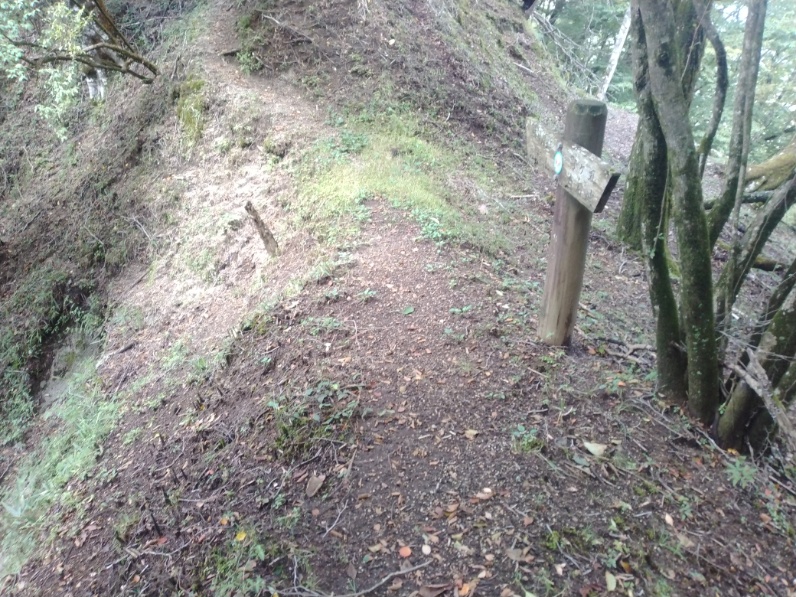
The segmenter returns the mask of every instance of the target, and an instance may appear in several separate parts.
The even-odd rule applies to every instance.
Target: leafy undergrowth
[[[216,2],[187,14],[170,44],[173,78],[116,112],[110,122],[131,124],[134,134],[78,150],[92,167],[68,189],[96,188],[87,226],[78,209],[55,246],[61,250],[74,234],[91,256],[79,268],[100,278],[88,291],[68,266],[30,269],[49,284],[31,282],[4,304],[27,339],[0,344],[21,365],[26,350],[43,356],[39,374],[52,401],[21,443],[4,450],[1,563],[5,590],[20,595],[484,595],[788,595],[794,591],[794,488],[779,471],[721,451],[681,410],[656,399],[643,265],[609,236],[610,221],[595,219],[574,347],[563,350],[534,342],[545,263],[551,182],[521,167],[521,115],[532,108],[558,113],[556,86],[515,66],[529,64],[542,74],[517,6],[494,2],[298,4],[276,1],[241,3],[239,14]],[[245,203],[252,202],[279,242],[280,256],[270,259],[246,217]],[[243,37],[236,61],[218,58],[230,49],[235,28]],[[98,179],[102,155],[110,162],[113,180]],[[123,263],[139,258],[110,282]]]

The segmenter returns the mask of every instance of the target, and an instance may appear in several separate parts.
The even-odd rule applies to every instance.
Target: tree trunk
[[[746,342],[747,348],[756,350],[764,334],[774,317],[781,308],[787,298],[796,285],[796,257],[770,296],[765,308],[759,317],[758,321]],[[729,393],[740,381],[738,375],[733,373],[725,383],[725,388]],[[737,365],[742,368],[747,367],[749,360],[748,354],[745,350],[740,356]]]
[[[704,171],[721,119],[724,109],[728,84],[728,68],[725,48],[712,22],[708,11],[704,14],[703,23],[706,36],[714,49],[716,60],[716,88],[711,119],[699,146],[699,169],[700,177],[704,177]]]
[[[704,2],[697,8],[691,0],[674,0],[674,13],[676,17],[674,29],[678,45],[683,51],[679,61],[681,76],[681,85],[689,106],[692,98],[700,64],[704,52],[703,33],[700,24],[705,11],[709,11],[710,2]],[[631,248],[640,251],[642,244],[641,226],[643,209],[637,202],[637,196],[626,192],[618,219],[617,236]],[[645,167],[643,160],[638,154],[640,149],[635,142],[630,157],[628,181]],[[642,117],[640,118],[639,127],[644,125]],[[661,226],[662,229],[668,230],[668,226]]]
[[[691,62],[691,47],[679,47],[676,41],[675,18],[671,3],[657,0],[632,0],[639,7],[648,51],[649,82],[655,109],[667,145],[674,220],[680,254],[682,281],[681,306],[687,350],[689,409],[705,423],[713,422],[719,403],[719,376],[714,322],[711,261],[696,150],[688,116],[689,102],[682,82],[683,72],[679,65]]]
[[[637,227],[639,248],[643,245],[643,253],[649,279],[651,304],[656,322],[657,374],[657,390],[668,400],[682,402],[687,397],[685,356],[680,348],[682,341],[680,331],[678,309],[670,278],[667,255],[668,221],[664,216],[667,173],[667,152],[665,140],[655,111],[649,86],[647,49],[641,20],[638,9],[632,11],[633,59],[638,111],[640,117],[625,195],[625,200],[638,207],[639,213],[633,215],[642,225]]]
[[[763,335],[757,350],[758,359],[773,387],[783,390],[786,395],[791,391],[789,387],[793,355],[796,354],[796,291],[792,290]],[[735,388],[729,399],[724,413],[719,422],[717,435],[721,446],[738,450],[744,447],[744,439],[752,439],[746,434],[747,424],[765,408],[763,401],[746,382],[740,382]],[[766,421],[765,417],[757,425],[770,428],[774,420]],[[767,435],[757,429],[755,442]],[[787,376],[786,385],[781,387],[782,382]],[[762,446],[753,444],[753,448],[758,449]]]
[[[793,173],[796,168],[796,135],[788,145],[779,152],[767,160],[757,165],[750,166],[746,174],[746,183],[756,182],[757,184],[753,185],[756,191],[767,191],[776,189],[786,181]]]
[[[641,195],[647,186],[643,181],[646,175],[647,163],[645,155],[645,150],[642,146],[642,136],[649,138],[651,134],[649,130],[650,124],[639,108],[639,121],[634,143],[631,152],[622,206],[618,217],[616,231],[617,237],[627,245],[630,249],[640,251],[642,247],[642,239],[641,227],[643,207]],[[635,186],[632,181],[639,181]]]
[[[722,193],[709,215],[710,245],[715,245],[739,198],[744,187],[745,170],[748,154],[748,141],[751,125],[752,109],[759,68],[767,0],[750,0],[743,43],[743,53],[739,71],[733,113],[733,123],[730,142],[728,163],[725,172],[725,180]]]
[[[602,101],[604,100],[613,78],[620,58],[623,51],[631,24],[631,6],[627,7],[623,20],[616,38],[604,80],[598,93],[597,98]]]
[[[728,317],[742,284],[773,231],[787,212],[790,207],[796,204],[796,175],[785,185],[780,188],[757,216],[754,222],[747,230],[740,244],[741,248],[734,257],[725,267],[717,283],[716,294],[716,318],[719,325]]]

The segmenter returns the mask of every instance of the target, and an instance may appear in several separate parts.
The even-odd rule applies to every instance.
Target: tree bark
[[[796,352],[796,292],[792,289],[763,335],[757,350],[758,359],[771,385],[778,389],[782,381],[790,371],[793,356]],[[744,447],[744,439],[752,438],[746,434],[747,425],[765,408],[763,401],[747,382],[743,381],[736,386],[727,403],[725,411],[719,422],[717,433],[720,445],[738,450]],[[770,421],[763,420],[757,424],[770,428],[774,420],[769,416]],[[755,442],[766,435],[758,430]],[[761,445],[752,445],[756,449],[760,449]],[[789,388],[783,388],[787,394]],[[785,383],[790,384],[790,377]]]
[[[704,33],[700,25],[704,15],[710,8],[711,1],[700,2],[698,7],[690,0],[673,0],[675,20],[674,30],[678,48],[682,50],[678,58],[678,67],[681,73],[680,82],[689,106],[692,98],[700,64],[704,51]],[[642,244],[641,222],[643,218],[641,206],[636,203],[638,200],[635,195],[626,193],[617,223],[617,236],[631,248],[640,251]],[[645,167],[642,158],[636,154],[640,149],[635,142],[631,152],[628,180]],[[640,119],[639,127],[643,126],[643,120]],[[661,227],[668,231],[668,226]]]
[[[749,183],[755,182],[759,184],[754,185],[755,191],[769,191],[777,188],[790,178],[796,168],[796,135],[788,145],[779,152],[767,160],[759,164],[750,166],[747,171],[746,176],[746,182]]]
[[[744,186],[745,171],[748,155],[748,141],[751,125],[751,119],[760,61],[766,9],[766,0],[750,0],[743,43],[743,53],[737,81],[733,113],[733,123],[730,142],[728,163],[725,172],[725,180],[721,196],[709,214],[710,245],[714,246],[739,199]]]
[[[677,65],[691,62],[690,54],[692,48],[679,46],[676,41],[675,18],[671,3],[657,0],[632,0],[639,8],[647,45],[650,88],[655,109],[667,145],[674,220],[680,254],[682,280],[681,309],[687,348],[689,409],[705,423],[713,422],[719,403],[719,378],[714,321],[711,260],[696,152],[688,115],[689,101],[682,82],[683,72]]]
[[[631,152],[622,206],[618,217],[616,231],[617,237],[625,243],[630,249],[640,251],[642,247],[642,236],[641,227],[643,206],[640,194],[644,192],[647,187],[645,181],[647,167],[647,158],[644,154],[649,150],[642,148],[642,137],[647,137],[647,143],[651,141],[650,123],[639,107],[639,121],[634,143]],[[665,142],[661,141],[665,149]]]
[[[796,258],[795,258],[777,286],[770,296],[765,308],[761,314],[752,332],[746,342],[746,346],[751,349],[757,349],[764,334],[774,317],[781,308],[787,298],[796,285]],[[725,383],[725,387],[729,393],[740,381],[737,375],[732,374]],[[737,366],[745,368],[749,361],[748,353],[744,350],[739,357]]]
[[[609,60],[607,71],[600,89],[596,97],[602,101],[605,99],[607,92],[615,73],[617,66],[625,45],[631,23],[631,7],[628,6],[615,41],[613,50]]]
[[[728,317],[742,284],[773,231],[787,212],[790,207],[796,204],[796,176],[793,176],[787,185],[781,187],[760,212],[753,223],[746,231],[740,244],[740,249],[724,268],[716,286],[716,318],[719,325]]]
[[[625,194],[625,201],[635,205],[640,212],[633,215],[640,222],[638,242],[643,251],[649,282],[650,299],[656,323],[657,373],[657,391],[671,401],[684,402],[687,395],[685,356],[680,347],[682,343],[677,302],[672,287],[667,259],[668,221],[664,215],[667,173],[667,151],[665,139],[655,112],[649,85],[648,61],[645,36],[639,12],[635,8],[631,11],[632,47],[636,96],[640,119]]]
[[[699,146],[699,170],[700,178],[704,177],[704,171],[721,119],[724,109],[728,84],[728,68],[725,48],[712,22],[708,11],[704,14],[703,23],[706,36],[713,48],[716,58],[716,89],[711,119]]]

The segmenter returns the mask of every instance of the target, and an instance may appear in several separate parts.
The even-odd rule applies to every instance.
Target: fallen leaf
[[[604,444],[596,443],[592,442],[584,441],[583,442],[584,447],[593,455],[597,457],[602,457],[604,454],[608,446]]]
[[[461,597],[466,597],[470,592],[470,585],[466,583],[463,583],[461,587],[459,588],[458,592],[460,596]]]
[[[522,561],[524,558],[524,554],[522,549],[515,548],[511,549],[511,548],[506,550],[506,556],[513,561]]]
[[[606,587],[609,592],[611,592],[615,590],[617,586],[617,579],[611,572],[607,571],[605,573]]]
[[[222,517],[219,522],[223,526],[227,526],[229,523],[229,518],[227,517]]]
[[[445,592],[450,589],[454,585],[448,584],[442,585],[432,585],[424,586],[419,589],[417,593],[419,597],[437,597]]]
[[[346,572],[350,579],[356,579],[357,573],[356,567],[354,566],[352,562],[349,562],[348,567],[347,565]]]
[[[445,508],[445,512],[449,514],[451,514],[455,513],[458,509],[460,504],[456,502],[455,502],[448,504]]]
[[[695,543],[690,538],[685,535],[681,533],[677,532],[676,534],[678,539],[682,546],[686,548],[690,548],[695,547]]]
[[[464,433],[465,437],[469,440],[473,440],[480,432],[476,430],[472,429],[467,429]]]
[[[236,533],[235,538],[235,540],[239,542],[243,541],[247,538],[247,534],[244,530],[240,530]]]
[[[567,565],[565,563],[561,563],[559,564],[555,564],[555,568],[556,572],[559,576],[563,576],[565,566]]]
[[[478,500],[485,501],[491,499],[494,495],[493,491],[489,488],[485,488],[480,492],[476,493],[475,496]]]
[[[412,306],[407,306],[402,310],[403,315],[408,315],[412,314],[415,310],[416,309]]]
[[[368,547],[368,550],[372,552],[372,553],[376,553],[382,550],[382,545],[379,543],[376,544]]]
[[[305,492],[307,497],[311,498],[315,496],[319,490],[326,478],[325,474],[317,475],[313,474],[308,481]]]
[[[404,546],[399,549],[399,553],[400,557],[405,558],[407,558],[411,556],[412,552],[411,548],[408,546]]]
[[[665,516],[665,520],[666,524],[670,526],[674,526],[674,522],[672,517],[670,514],[666,513]]]

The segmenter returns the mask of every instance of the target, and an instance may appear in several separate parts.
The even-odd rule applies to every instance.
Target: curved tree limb
[[[723,190],[719,199],[709,215],[708,224],[711,247],[715,244],[734,209],[744,187],[745,170],[748,153],[748,138],[751,126],[751,112],[759,69],[765,14],[766,0],[751,0],[749,7],[744,36],[742,60],[740,65],[733,112],[733,122],[729,150],[729,158],[726,170]],[[761,14],[763,18],[755,18]],[[747,150],[744,155],[744,146]]]
[[[700,143],[698,151],[699,155],[699,173],[701,179],[703,176],[707,160],[721,120],[725,104],[728,85],[728,71],[726,51],[718,33],[710,18],[710,13],[706,12],[703,19],[703,27],[707,38],[710,42],[714,50],[716,58],[716,88],[711,119]]]

